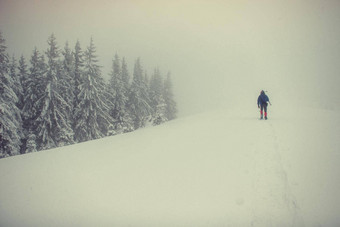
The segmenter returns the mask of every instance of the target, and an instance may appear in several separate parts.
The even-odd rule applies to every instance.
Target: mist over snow
[[[323,226],[339,226],[340,197],[338,191],[340,187],[339,150],[339,111],[304,108],[285,111],[282,107],[272,106],[268,121],[257,120],[257,111],[249,107],[213,111],[180,118],[159,126],[146,128],[129,133],[60,148],[2,159],[0,161],[0,226],[180,226]]]
[[[0,159],[0,226],[259,226],[340,226],[339,211],[340,163],[340,1],[334,0],[261,0],[257,1],[235,0],[182,0],[178,1],[148,0],[71,0],[67,1],[39,0],[0,0],[0,29],[6,41],[7,52],[19,59],[22,53],[29,60],[35,45],[42,54],[48,49],[47,39],[53,32],[61,49],[67,40],[72,49],[78,41],[84,50],[93,37],[103,77],[108,78],[115,54],[125,58],[132,76],[135,60],[139,57],[144,70],[151,74],[157,66],[164,77],[171,72],[175,98],[178,105],[179,118],[159,126],[142,128],[133,132],[39,152]],[[265,90],[272,104],[268,109],[268,121],[260,121],[256,102],[261,90]]]
[[[121,56],[125,56],[130,68],[137,57],[141,57],[145,69],[151,71],[158,66],[164,74],[171,71],[181,116],[222,106],[244,105],[251,99],[253,105],[260,90],[268,90],[272,96],[278,97],[272,102],[278,105],[293,105],[323,106],[325,108],[339,108],[339,97],[340,71],[338,62],[340,58],[340,3],[336,1],[225,1],[218,0],[210,1],[199,0],[171,1],[127,1],[123,0],[107,1],[103,0],[97,1],[19,1],[1,0],[0,5],[0,28],[7,41],[9,53],[13,53],[18,57],[23,53],[27,58],[31,54],[33,47],[43,50],[47,47],[47,38],[54,32],[61,48],[68,39],[72,47],[78,38],[83,47],[87,46],[92,36],[97,47],[100,62],[104,76],[109,73],[113,57],[116,52]]]

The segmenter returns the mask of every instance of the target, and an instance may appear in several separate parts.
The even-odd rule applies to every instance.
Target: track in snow
[[[24,226],[91,226],[96,225],[109,226],[113,224],[119,226],[249,226],[303,226],[305,218],[291,187],[289,171],[285,169],[286,165],[281,158],[287,146],[291,146],[294,150],[300,144],[282,144],[283,139],[277,136],[293,131],[282,131],[286,119],[262,121],[256,120],[257,112],[235,110],[233,111],[217,111],[179,119],[161,126],[139,130],[132,133],[47,151],[0,160],[0,222],[5,225]]]

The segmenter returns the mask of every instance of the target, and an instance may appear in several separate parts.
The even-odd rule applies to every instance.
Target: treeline
[[[140,58],[135,61],[132,78],[131,79],[125,59],[115,55],[112,64],[112,68],[108,83],[103,78],[96,54],[96,49],[92,38],[88,47],[83,51],[78,40],[73,50],[67,42],[64,48],[60,49],[53,33],[48,39],[48,48],[43,54],[35,48],[32,53],[29,66],[23,55],[18,61],[7,54],[5,40],[0,31],[0,158],[58,147],[133,131],[145,126],[149,122],[156,126],[176,117],[176,104],[174,100],[171,78],[169,72],[164,79],[159,69],[155,69],[150,78],[141,65]]]

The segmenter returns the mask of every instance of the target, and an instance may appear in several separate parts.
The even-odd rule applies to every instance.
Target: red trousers
[[[262,118],[263,114],[263,109],[264,111],[265,117],[267,117],[267,108],[268,104],[267,103],[263,103],[261,106],[261,112],[260,110],[261,116]]]

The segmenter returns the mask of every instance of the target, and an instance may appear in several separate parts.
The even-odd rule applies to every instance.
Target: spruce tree
[[[46,149],[65,145],[73,143],[73,134],[67,112],[70,108],[70,104],[66,102],[61,93],[63,91],[62,76],[62,70],[59,53],[59,49],[58,49],[55,36],[53,34],[49,37],[48,42],[49,46],[46,52],[48,61],[47,65],[46,84],[43,95],[38,100],[42,108],[37,120],[37,139],[40,149]]]
[[[134,124],[132,119],[131,114],[129,107],[129,101],[130,87],[131,89],[130,82],[130,76],[128,70],[127,64],[125,59],[123,56],[122,63],[122,67],[121,65],[122,72],[122,76],[124,91],[124,96],[126,97],[125,110],[125,114],[124,119],[125,123],[124,132],[130,132],[134,130]]]
[[[23,126],[22,116],[22,112],[21,112],[23,104],[23,97],[24,93],[23,88],[21,77],[21,71],[18,72],[19,68],[19,67],[15,58],[13,54],[11,59],[9,67],[10,67],[9,72],[11,80],[13,81],[12,88],[15,93],[17,97],[17,100],[16,105],[20,111],[21,122],[21,126]],[[21,137],[21,144],[20,153],[24,153],[25,151],[25,130],[23,130],[23,127],[19,127],[21,128],[18,128],[18,133]]]
[[[121,65],[119,56],[116,54],[113,61],[112,70],[110,77],[109,86],[109,92],[111,99],[110,115],[114,120],[114,125],[113,130],[118,134],[131,131],[132,129],[132,121],[129,114],[127,110],[127,99],[128,101],[127,92],[127,84],[126,86],[127,81],[124,81],[122,68],[125,64]],[[124,69],[125,76],[126,78],[127,73],[126,69]]]
[[[170,73],[164,82],[160,72],[157,68],[150,78],[142,68],[139,57],[135,62],[132,81],[130,84],[130,77],[125,59],[121,60],[117,54],[114,58],[109,83],[105,84],[101,74],[92,37],[89,47],[83,53],[78,40],[73,51],[71,51],[67,42],[62,52],[58,47],[55,36],[52,34],[48,39],[48,48],[46,52],[46,59],[35,47],[30,60],[31,65],[29,71],[23,55],[19,61],[19,66],[14,56],[10,59],[6,51],[5,41],[0,31],[0,158],[27,152],[31,152],[70,144],[75,141],[80,142],[131,131],[144,126],[149,119],[154,126],[176,117],[177,108],[174,100]]]
[[[22,106],[23,88],[20,79],[20,75],[18,72],[18,66],[17,61],[13,55],[10,62],[9,67],[9,74],[12,81],[12,88],[15,93],[17,97],[16,105],[18,108],[20,115],[20,119],[17,120],[20,121],[20,125],[22,125],[17,129],[17,133],[20,135],[21,139],[21,146],[24,138],[24,135],[22,126],[23,126],[21,110]],[[22,146],[20,149],[20,153],[23,153]]]
[[[68,42],[66,42],[64,49],[62,52],[63,57],[59,83],[59,91],[60,91],[63,98],[69,105],[68,104],[68,109],[65,110],[66,116],[70,125],[71,125],[72,130],[73,132],[73,116],[74,108],[73,104],[75,99],[74,89],[75,85],[74,78],[75,78],[74,73],[75,72],[74,67],[74,56],[72,52],[69,47]]]
[[[40,54],[36,47],[33,51],[30,61],[31,66],[29,70],[27,78],[23,82],[24,91],[22,112],[24,133],[25,133],[25,142],[24,147],[26,150],[26,152],[32,152],[38,149],[36,142],[36,135],[38,135],[39,123],[38,118],[41,112],[43,104],[40,99],[43,96],[46,85],[46,73],[47,67],[45,61],[44,56]],[[31,148],[33,145],[34,149]]]
[[[9,59],[8,55],[6,51],[5,39],[2,37],[2,33],[0,31],[0,158],[6,157],[19,154],[20,150],[21,141],[22,135],[22,122],[20,112],[16,104],[17,104],[19,100],[13,88],[15,83],[12,77],[11,79],[10,72]]]
[[[82,79],[84,63],[84,55],[80,45],[79,39],[76,43],[74,53],[73,52],[74,58],[74,70],[73,89],[72,89],[74,94],[73,109],[73,130],[75,130],[75,125],[76,123],[74,117],[75,119],[75,110],[79,103],[78,97],[80,92],[80,86],[83,82]]]
[[[150,102],[148,93],[143,74],[143,70],[140,61],[139,57],[135,63],[134,67],[133,80],[130,88],[128,105],[134,125],[135,130],[141,127],[144,127],[147,119],[151,113],[151,108],[149,104]]]
[[[89,140],[101,138],[108,135],[109,127],[113,122],[113,121],[109,114],[109,107],[105,95],[105,84],[101,75],[100,66],[96,63],[98,62],[96,54],[96,50],[92,38],[91,39],[90,45],[87,49],[84,56],[84,70],[82,76],[82,82],[79,86],[80,91],[78,97],[79,104],[77,106],[75,110],[75,137],[76,141],[81,142]]]
[[[26,147],[26,153],[37,152],[36,142],[36,138],[35,134],[31,133],[30,133],[27,138]]]
[[[143,98],[146,100],[148,110],[147,108],[147,114],[141,119],[143,119],[142,123],[142,127],[145,127],[146,122],[151,120],[152,111],[151,104],[150,94],[149,81],[149,77],[147,72],[145,69],[144,74],[144,75],[142,78],[142,90],[141,88],[142,93],[141,93]]]
[[[20,57],[18,69],[19,71],[19,79],[20,85],[22,89],[21,96],[17,98],[19,98],[19,106],[20,110],[22,110],[24,105],[24,96],[26,92],[26,88],[28,77],[28,67],[26,63],[26,61],[23,55]]]
[[[171,79],[171,76],[170,71],[167,75],[167,78],[165,79],[163,92],[163,96],[165,101],[166,107],[166,112],[165,110],[166,115],[165,115],[168,120],[172,120],[176,118],[177,110],[177,105],[174,99],[173,91],[173,87]]]
[[[167,119],[165,111],[166,111],[166,106],[165,101],[163,97],[163,89],[164,85],[163,83],[163,79],[160,72],[158,68],[154,69],[154,73],[151,78],[150,83],[150,95],[152,111],[152,118],[151,120],[153,125],[158,125],[163,123],[167,121],[169,119]]]
[[[121,66],[122,72],[122,78],[124,85],[126,93],[126,96],[128,96],[128,92],[130,87],[130,76],[128,71],[127,64],[125,58],[123,58],[122,61],[122,68]]]
[[[145,86],[147,92],[150,93],[150,81],[147,70],[144,71],[143,79],[144,80],[142,80]]]
[[[13,55],[11,59],[9,67],[10,67],[9,73],[11,78],[13,81],[12,88],[13,90],[16,94],[18,98],[18,102],[16,103],[19,108],[20,108],[21,103],[19,102],[23,93],[23,89],[21,84],[19,75],[17,71],[18,70],[18,66],[17,61]]]
[[[25,59],[22,55],[19,61],[19,62],[18,70],[19,70],[18,76],[19,74],[19,80],[22,91],[19,97],[18,98],[19,100],[18,105],[17,105],[21,112],[21,116],[23,124],[22,123],[23,133],[23,137],[21,140],[21,149],[20,153],[25,153],[26,149],[26,144],[28,136],[28,131],[26,130],[25,123],[25,119],[23,111],[24,103],[25,105],[24,100],[25,94],[27,93],[27,89],[28,71],[28,67]]]
[[[28,131],[36,131],[35,125],[36,125],[35,121],[42,108],[42,102],[39,100],[43,95],[44,90],[46,86],[46,66],[44,56],[40,54],[36,47],[33,51],[30,61],[31,65],[27,78],[23,82],[24,91],[23,100],[22,114],[24,123],[24,128],[28,136]]]

